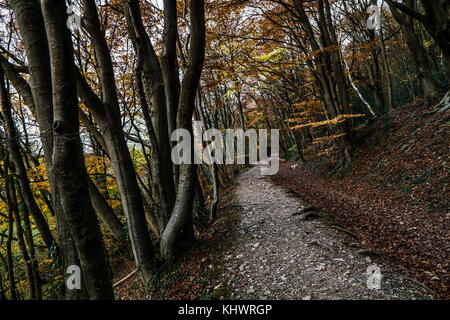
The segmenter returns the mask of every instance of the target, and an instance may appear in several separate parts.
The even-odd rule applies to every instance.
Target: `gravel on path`
[[[433,299],[426,288],[397,272],[395,266],[388,265],[375,256],[370,256],[359,247],[350,235],[329,227],[319,219],[306,219],[301,215],[294,215],[303,209],[304,205],[300,199],[288,194],[285,190],[271,182],[268,177],[260,176],[260,167],[255,167],[240,175],[235,192],[235,198],[241,208],[240,222],[238,226],[236,243],[231,250],[225,253],[225,268],[219,283],[215,285],[216,289],[227,287],[231,299],[284,300],[348,299],[353,300],[376,299],[393,300]],[[367,270],[375,264],[381,271],[381,289],[369,289],[367,284],[369,276]],[[371,279],[376,281],[377,275],[371,275]]]

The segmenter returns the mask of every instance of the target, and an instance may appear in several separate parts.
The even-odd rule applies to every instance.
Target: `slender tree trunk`
[[[387,86],[388,94],[389,111],[392,111],[394,108],[393,95],[392,78],[392,74],[389,62],[387,55],[385,43],[383,33],[383,29],[384,28],[380,27],[380,39],[382,55],[383,66],[385,73]]]
[[[414,29],[414,22],[412,17],[402,13],[390,4],[390,8],[393,15],[396,20],[400,25],[413,61],[415,65],[417,74],[422,86],[426,100],[435,100],[439,95],[439,91],[438,86],[430,71],[431,69],[426,52]],[[414,0],[407,0],[406,5],[412,9],[415,7]]]
[[[100,127],[101,132],[103,133],[117,181],[123,207],[127,219],[130,239],[137,267],[145,283],[149,285],[154,273],[154,263],[153,248],[145,221],[145,216],[143,200],[130,154],[124,136],[121,123],[120,112],[116,90],[114,71],[110,53],[103,33],[101,29],[95,1],[91,0],[84,0],[86,26],[91,38],[96,54],[103,96],[102,101],[95,97],[90,98],[95,99],[94,108],[90,110]],[[85,85],[78,88],[87,89]],[[93,93],[87,92],[88,97]],[[167,137],[167,126],[165,132]]]
[[[1,272],[0,274],[0,301],[5,301],[7,300],[4,287],[3,284],[3,276]]]
[[[180,87],[176,45],[178,37],[177,16],[177,0],[164,0],[164,20],[163,43],[161,58],[162,75],[163,77],[167,109],[168,127],[169,138],[176,127],[176,123],[179,97]],[[172,147],[174,143],[172,142]]]
[[[191,0],[189,3],[191,30],[190,49],[186,72],[183,79],[178,110],[177,127],[183,129],[188,130],[193,137],[192,122],[192,118],[195,105],[195,100],[203,66],[205,54],[205,21],[204,0]],[[179,236],[187,218],[192,209],[195,181],[196,166],[193,164],[182,164],[180,170],[180,176],[176,201],[171,217],[162,235],[160,247],[162,256],[170,268],[172,268],[175,255],[175,247]]]
[[[9,209],[12,213],[15,224],[16,230],[16,236],[18,240],[19,247],[23,260],[24,260],[27,277],[28,285],[28,292],[30,300],[36,300],[36,296],[35,281],[32,269],[32,262],[28,253],[24,239],[24,235],[19,212],[17,201],[16,192],[14,185],[14,181],[12,176],[8,176],[8,179],[6,183],[6,193],[8,205]]]
[[[363,96],[360,91],[357,87],[352,78],[351,72],[347,63],[344,59],[343,61],[347,69],[348,74],[350,82],[352,86],[357,93],[360,98],[364,104],[365,104],[368,109],[370,113],[373,118],[376,118],[376,115],[371,106]]]
[[[347,114],[352,114],[350,107],[350,100],[347,83],[342,66],[341,61],[344,57],[341,57],[339,48],[340,44],[338,42],[336,32],[333,24],[330,5],[328,0],[323,0],[325,5],[325,11],[324,15],[326,19],[324,17],[325,26],[327,26],[326,30],[329,30],[325,36],[329,38],[330,44],[333,48],[331,52],[331,56],[333,67],[334,74],[339,91],[339,95],[344,113]]]
[[[51,192],[53,206],[56,216],[59,244],[53,246],[54,258],[61,257],[62,266],[64,271],[68,266],[79,264],[79,258],[63,210],[55,176],[53,172],[53,162],[52,158],[53,150],[53,98],[49,47],[41,7],[40,0],[11,0],[11,6],[14,10],[15,16],[25,48],[30,74],[30,91],[32,95],[27,94],[24,98],[29,107],[33,110],[40,129],[45,161]],[[65,286],[65,298],[71,300],[80,298],[80,294],[84,291],[84,283],[82,283],[83,290],[70,290]],[[22,95],[26,91],[27,83],[13,74],[17,84],[13,84]],[[69,276],[64,272],[65,280]]]
[[[0,81],[1,91],[0,98],[7,131],[9,138],[7,142],[9,152],[13,161],[25,202],[33,216],[37,227],[45,244],[50,251],[55,243],[56,243],[44,216],[38,206],[35,200],[31,190],[25,166],[20,151],[18,136],[12,116],[11,109],[12,108],[8,92],[7,91],[4,79],[3,69],[0,66]]]
[[[89,179],[88,183],[90,196],[91,201],[93,206],[99,217],[100,217],[114,237],[124,246],[128,246],[128,242],[124,230],[123,226],[114,212],[114,211],[109,205],[93,182]]]
[[[29,211],[23,198],[22,191],[20,187],[20,184],[16,184],[16,187],[19,201],[18,204],[19,214],[23,215],[24,228],[25,234],[25,239],[28,249],[30,255],[31,265],[33,275],[36,300],[42,300],[42,292],[41,279],[39,271],[39,266],[36,254],[34,241],[32,233],[32,229],[30,220],[29,215]]]
[[[125,15],[127,22],[128,32],[132,40],[136,52],[139,52],[143,60],[143,75],[145,91],[152,108],[152,117],[153,127],[157,138],[161,163],[161,173],[165,182],[167,192],[166,196],[168,201],[172,208],[175,201],[174,197],[176,192],[171,157],[171,145],[169,134],[169,129],[173,124],[176,114],[173,105],[176,93],[176,81],[178,73],[173,74],[173,69],[177,67],[172,65],[174,60],[173,53],[173,28],[176,23],[173,19],[176,18],[173,11],[175,5],[173,0],[167,0],[164,4],[169,6],[167,12],[165,12],[165,40],[169,42],[165,46],[162,58],[164,62],[164,77],[158,57],[152,45],[143,23],[138,0],[124,0],[125,6]],[[171,97],[166,97],[164,81],[172,83],[175,87],[166,89],[171,92]],[[168,119],[166,101],[170,99],[171,102],[170,107],[170,119]]]
[[[336,118],[340,113],[337,97],[336,88],[332,74],[332,70],[330,66],[330,60],[320,47],[315,37],[313,28],[304,8],[304,1],[300,0],[300,1],[295,0],[293,3],[297,13],[299,21],[306,31],[310,45],[317,54],[316,59],[315,57],[317,67],[315,67],[318,74],[319,85],[322,90],[323,99],[329,113],[332,118]],[[342,157],[345,162],[349,162],[352,155],[354,147],[353,144],[352,134],[347,123],[342,124],[335,131],[339,130],[346,135],[340,138],[341,141]],[[321,23],[321,31],[322,41],[325,45],[327,42],[326,36],[324,33],[324,27]],[[322,15],[322,21],[324,21],[323,13]]]
[[[152,153],[152,175],[153,179],[151,184],[159,219],[159,230],[164,230],[165,227],[170,217],[170,211],[172,207],[167,196],[168,191],[165,184],[164,177],[161,171],[162,169],[161,161],[162,161],[159,150],[160,150],[157,137],[151,120],[149,114],[149,108],[145,94],[142,79],[142,72],[144,63],[141,50],[138,49],[137,56],[137,64],[135,72],[135,77],[140,104],[143,111],[152,148],[151,155]]]
[[[9,95],[6,86],[2,67],[0,65],[0,97],[4,119],[5,119],[8,140],[7,141],[8,149],[12,157],[21,188],[21,193],[24,197],[27,208],[31,207],[33,216],[44,242],[50,251],[55,242],[48,225],[33,196],[31,191],[27,174],[20,151],[16,129],[12,118],[11,109],[12,108]],[[36,300],[41,300],[41,288],[38,268],[34,250],[33,240],[31,236],[31,228],[28,216],[28,210],[23,214],[27,216],[25,220],[27,228],[26,236],[31,256],[29,256],[24,242],[23,231],[21,226],[19,209],[17,203],[15,192],[9,198],[15,214],[16,230],[20,248],[25,261],[29,284],[29,294],[31,299]],[[10,187],[13,191],[16,189],[11,186]]]
[[[373,93],[374,98],[377,106],[378,114],[383,114],[385,111],[385,102],[382,88],[381,83],[381,74],[378,56],[376,50],[372,50],[372,56],[374,64],[366,66],[366,69],[369,76],[370,82],[370,87]]]
[[[210,205],[210,221],[214,221],[217,215],[217,208],[220,200],[219,187],[219,174],[216,162],[211,165],[211,172],[213,183],[213,198]]]
[[[86,170],[83,157],[79,129],[77,90],[75,80],[73,50],[70,31],[66,26],[67,15],[66,14],[67,8],[64,2],[52,0],[43,0],[42,5],[45,25],[49,42],[52,75],[54,122],[53,126],[54,136],[53,164],[64,211],[72,233],[80,259],[88,294],[90,299],[112,299],[114,296],[102,237],[97,219],[89,197],[89,190]]]
[[[8,206],[8,236],[6,242],[6,250],[8,275],[10,295],[12,300],[17,300],[17,296],[15,280],[14,266],[12,254],[12,244],[14,228],[14,219],[12,210]],[[7,176],[8,166],[9,165],[5,164],[5,175],[4,177],[6,183],[8,178]]]

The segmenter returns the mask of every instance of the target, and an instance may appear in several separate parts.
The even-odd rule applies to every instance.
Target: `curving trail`
[[[240,176],[235,192],[235,199],[241,207],[241,214],[235,246],[225,256],[226,263],[220,284],[215,286],[217,290],[227,288],[230,299],[285,299],[289,300],[332,299],[433,299],[426,289],[397,272],[394,267],[385,264],[363,253],[351,236],[331,228],[318,219],[303,219],[302,215],[292,216],[304,207],[299,199],[287,194],[283,189],[275,185],[267,178],[260,175],[260,168],[255,167]],[[376,263],[380,268],[383,276],[380,290],[372,290],[367,287],[367,268]]]

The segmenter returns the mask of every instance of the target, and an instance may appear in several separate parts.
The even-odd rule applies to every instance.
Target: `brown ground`
[[[289,163],[282,163],[279,174],[271,178],[278,184],[291,190],[311,203],[339,220],[344,225],[358,235],[362,244],[383,254],[389,260],[400,265],[405,273],[427,285],[444,299],[450,298],[449,285],[449,259],[450,243],[449,239],[450,179],[450,147],[450,111],[443,114],[430,113],[434,108],[412,103],[381,119],[359,134],[358,139],[359,152],[343,177],[326,178],[321,174],[314,174],[308,169],[291,169]]]
[[[219,291],[215,293],[213,284],[221,275],[223,267],[222,253],[230,248],[234,239],[234,231],[237,221],[239,208],[233,199],[232,186],[228,190],[221,190],[221,200],[218,208],[217,217],[213,224],[209,226],[207,230],[198,235],[199,240],[179,258],[176,269],[172,273],[163,272],[160,279],[155,285],[151,293],[146,290],[137,274],[115,288],[115,299],[120,300],[192,300],[217,299],[227,292]],[[114,277],[114,283],[122,279],[135,269],[134,264],[128,266]],[[233,186],[234,182],[229,184]]]

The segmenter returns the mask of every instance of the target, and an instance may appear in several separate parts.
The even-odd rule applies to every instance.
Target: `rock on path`
[[[374,262],[367,256],[357,253],[362,249],[349,246],[354,240],[349,235],[330,228],[319,220],[302,220],[300,216],[291,216],[303,208],[299,199],[287,194],[281,187],[275,185],[266,177],[260,176],[260,168],[256,167],[240,175],[239,184],[235,191],[235,197],[241,208],[240,222],[238,227],[236,244],[225,256],[226,262],[220,285],[215,284],[216,288],[228,287],[231,299],[284,299],[288,300],[333,299],[434,299],[423,287],[400,274],[391,267],[378,261]],[[376,263],[380,268],[383,276],[380,290],[372,290],[367,287],[367,268]]]

